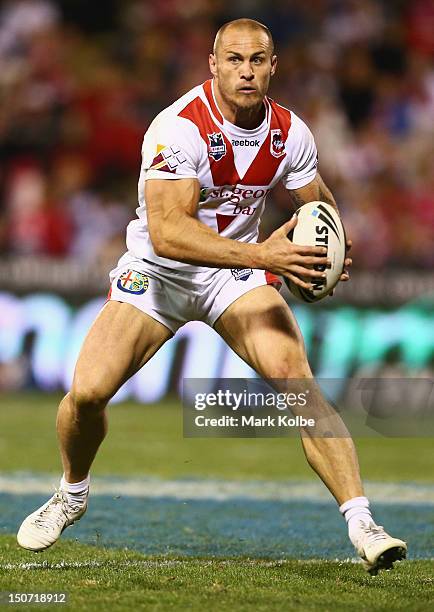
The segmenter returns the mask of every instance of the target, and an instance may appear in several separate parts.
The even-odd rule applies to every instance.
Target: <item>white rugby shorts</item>
[[[252,289],[268,284],[280,289],[281,285],[280,279],[272,273],[255,269],[213,269],[207,268],[204,272],[196,273],[181,272],[163,267],[158,267],[127,252],[119,261],[117,267],[110,272],[111,287],[107,299],[131,304],[161,323],[174,333],[189,320],[201,320],[212,327],[222,313],[237,299]]]

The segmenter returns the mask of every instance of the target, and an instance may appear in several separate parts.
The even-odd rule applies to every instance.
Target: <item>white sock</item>
[[[88,494],[90,482],[90,476],[88,475],[85,479],[80,482],[76,483],[69,483],[65,480],[65,476],[63,473],[60,483],[60,488],[67,493],[70,501],[76,503],[83,503],[86,499]]]
[[[352,542],[354,543],[360,528],[360,522],[369,524],[369,523],[374,522],[369,507],[369,500],[363,496],[350,499],[343,503],[339,508],[347,523],[349,536]]]

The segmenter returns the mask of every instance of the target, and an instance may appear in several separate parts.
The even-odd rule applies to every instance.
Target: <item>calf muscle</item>
[[[71,483],[83,480],[87,475],[96,453],[107,432],[107,417],[105,411],[106,404],[128,378],[142,367],[172,334],[166,327],[129,304],[111,301],[105,306],[95,321],[86,338],[78,359],[71,390],[60,403],[57,419],[57,431],[66,481]]]

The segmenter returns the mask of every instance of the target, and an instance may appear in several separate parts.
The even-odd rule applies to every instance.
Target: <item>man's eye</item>
[[[235,57],[230,57],[229,60],[231,63],[235,63],[239,62],[239,58]]]
[[[257,57],[253,59],[253,63],[256,64],[261,64],[263,62],[263,58],[259,57]]]

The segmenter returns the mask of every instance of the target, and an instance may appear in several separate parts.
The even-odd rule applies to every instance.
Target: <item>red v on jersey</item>
[[[230,224],[233,220],[237,218],[237,215],[229,215],[218,213],[216,213],[216,219],[217,223],[218,233],[222,233]]]
[[[256,185],[267,186],[271,183],[282,161],[285,157],[284,152],[284,144],[287,138],[291,123],[291,117],[290,112],[276,104],[273,100],[269,100],[271,107],[271,115],[270,128],[266,138],[251,165],[242,179],[242,184],[248,185],[252,184]],[[272,153],[274,144],[272,139],[278,136],[283,149],[282,153],[277,156]]]
[[[265,117],[255,129],[247,130],[230,123],[222,116],[215,98],[214,81],[208,81],[193,88],[157,115],[145,134],[142,146],[142,163],[138,186],[139,204],[136,220],[129,224],[127,232],[127,248],[134,255],[153,264],[194,273],[202,272],[206,267],[162,258],[156,254],[150,237],[146,196],[147,181],[155,179],[169,181],[180,179],[194,180],[201,189],[194,215],[198,221],[223,237],[254,245],[258,241],[260,224],[268,194],[279,181],[289,190],[299,189],[313,181],[317,171],[317,152],[313,136],[307,126],[296,114],[265,97]]]
[[[225,154],[217,161],[209,155],[210,168],[213,180],[215,186],[234,185],[241,181],[235,167],[233,151],[232,147],[228,139],[219,126],[214,122],[210,113],[205,103],[198,96],[184,108],[178,115],[187,119],[197,126],[209,152],[210,146],[210,136],[217,133],[221,133],[226,149]]]
[[[209,160],[212,177],[215,186],[233,185],[241,184],[242,185],[269,186],[285,156],[283,150],[280,154],[279,147],[283,147],[288,135],[291,123],[291,113],[270,100],[271,114],[270,129],[262,145],[244,175],[240,177],[235,166],[233,148],[221,125],[223,119],[215,103],[210,79],[203,86],[206,97],[212,111],[211,113],[204,101],[199,97],[190,102],[178,115],[188,119],[197,126],[209,152]],[[216,159],[211,154],[212,138],[218,136],[219,144],[224,145],[225,154],[215,155]],[[219,150],[223,150],[223,145]]]

